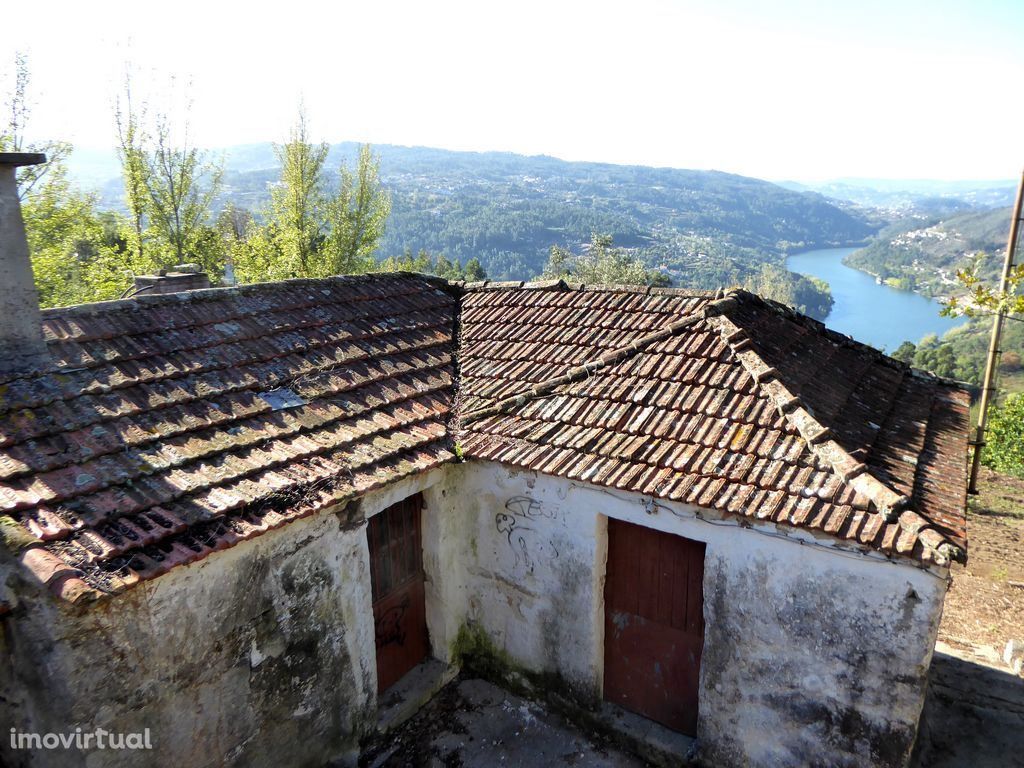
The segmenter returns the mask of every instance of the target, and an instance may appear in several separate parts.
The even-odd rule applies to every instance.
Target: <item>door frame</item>
[[[610,639],[607,635],[608,621],[607,587],[611,569],[611,529],[616,524],[626,524],[645,529],[651,533],[675,537],[685,540],[702,548],[700,588],[701,592],[700,611],[701,631],[700,658],[698,662],[696,686],[696,723],[692,737],[699,731],[701,718],[700,705],[704,672],[703,658],[707,640],[706,610],[707,596],[704,588],[707,572],[707,551],[710,543],[705,537],[695,536],[687,524],[682,531],[647,524],[648,520],[630,515],[618,516],[599,512],[597,516],[595,557],[600,576],[595,589],[596,624],[595,629],[598,640],[595,664],[601,700],[606,702],[606,683],[608,644]],[[639,717],[649,718],[642,714],[634,713]]]
[[[378,695],[393,686],[417,666],[430,658],[432,650],[426,615],[426,575],[424,567],[423,538],[423,517],[425,506],[422,492],[414,492],[379,510],[367,518],[365,533],[368,556],[369,595],[373,633],[373,661],[377,673]],[[382,551],[375,539],[375,528],[381,526],[381,519],[406,504],[412,504],[414,508],[412,516],[413,535],[417,545],[412,552],[414,559],[411,570],[407,561],[404,568],[412,573],[396,585],[390,585],[389,591],[381,596],[377,596],[380,563],[375,560],[375,555]],[[398,626],[411,601],[415,601],[418,605],[413,605],[413,618],[422,634],[421,639],[414,636],[413,641],[422,646],[422,655],[414,648],[412,653],[418,659],[396,677],[381,675],[382,665],[379,640],[383,626],[390,632],[395,632],[395,642],[405,644],[406,630]],[[390,544],[390,557],[395,555],[395,544]],[[389,627],[388,620],[395,626]]]

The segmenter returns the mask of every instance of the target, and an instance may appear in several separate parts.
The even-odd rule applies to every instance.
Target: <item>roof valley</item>
[[[464,424],[515,410],[531,400],[551,393],[559,387],[585,379],[602,369],[624,361],[642,352],[652,345],[676,335],[686,329],[726,311],[735,304],[735,299],[723,298],[708,303],[696,313],[669,324],[663,328],[645,335],[626,346],[614,350],[583,364],[572,367],[563,374],[538,383],[522,393],[507,397],[491,405],[462,414],[460,422]]]

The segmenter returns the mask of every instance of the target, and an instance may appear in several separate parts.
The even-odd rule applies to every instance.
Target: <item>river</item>
[[[941,305],[936,301],[909,291],[900,290],[879,283],[870,275],[842,264],[842,259],[858,248],[833,248],[805,252],[789,256],[786,261],[787,268],[794,272],[819,278],[829,283],[835,304],[825,321],[827,326],[877,348],[892,352],[905,340],[916,342],[930,333],[939,335],[966,322],[964,318],[947,318],[939,315]]]

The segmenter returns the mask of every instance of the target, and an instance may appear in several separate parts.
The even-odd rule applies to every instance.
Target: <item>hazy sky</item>
[[[34,107],[29,134],[42,138],[66,138],[85,148],[113,146],[112,105],[127,60],[133,63],[139,90],[181,112],[165,91],[170,76],[191,81],[191,129],[200,144],[219,146],[284,138],[301,96],[318,138],[555,155],[562,158],[723,170],[766,178],[811,180],[843,176],[906,178],[1013,178],[1024,163],[1024,98],[1014,93],[1024,82],[1024,3],[1019,0],[820,0],[773,2],[619,0],[615,2],[429,2],[229,2],[178,0],[85,3],[38,0],[7,16],[0,55],[6,95],[15,49],[29,54]]]

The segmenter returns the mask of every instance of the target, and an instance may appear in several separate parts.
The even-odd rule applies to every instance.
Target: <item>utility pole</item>
[[[994,387],[994,379],[1000,353],[999,344],[1006,312],[1004,308],[1000,308],[994,318],[982,388],[979,413],[975,436],[972,442],[974,449],[969,477],[968,492],[972,494],[977,493],[977,476],[980,464],[981,453],[985,444],[985,432],[989,406]],[[999,288],[1000,295],[1005,294],[1013,266],[1022,214],[1022,203],[1024,203],[1024,174],[1023,172],[1017,193]]]

